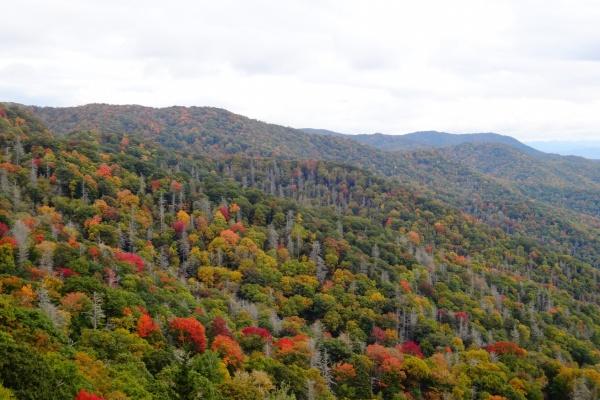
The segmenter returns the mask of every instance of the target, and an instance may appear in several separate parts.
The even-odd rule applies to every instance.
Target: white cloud
[[[68,1],[21,0],[3,8],[3,22],[0,26],[0,99],[44,105],[77,105],[91,102],[134,103],[154,106],[181,105],[215,105],[259,119],[291,126],[325,128],[351,133],[373,132],[402,133],[416,130],[435,129],[455,132],[498,131],[526,140],[571,139],[600,139],[600,31],[596,28],[600,15],[600,5],[597,1],[537,0],[505,0],[486,2],[473,0],[439,1],[348,0],[344,1],[291,0],[221,1]]]

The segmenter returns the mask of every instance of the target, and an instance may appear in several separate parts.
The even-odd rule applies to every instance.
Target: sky
[[[174,105],[215,106],[264,121],[290,126],[321,128],[346,133],[382,133],[398,134],[422,130],[437,130],[457,133],[478,132],[500,132],[525,141],[568,140],[600,140],[600,0],[535,0],[446,1],[314,0],[124,1],[20,0],[3,7],[0,28],[0,100],[47,106],[72,106],[90,103],[135,104],[159,107]]]

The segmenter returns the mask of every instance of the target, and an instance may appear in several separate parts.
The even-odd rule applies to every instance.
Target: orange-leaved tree
[[[143,313],[138,320],[137,325],[137,331],[139,336],[143,338],[150,336],[153,332],[157,332],[160,329],[158,325],[152,318],[149,314]]]
[[[217,335],[215,338],[211,347],[212,350],[220,354],[223,359],[224,363],[228,366],[237,367],[241,366],[244,358],[244,354],[239,344],[235,340],[228,336],[222,335]]]
[[[183,345],[192,345],[195,351],[203,353],[206,348],[206,343],[205,328],[199,321],[192,317],[182,318],[184,317],[177,317],[170,321],[170,329],[175,334],[178,341]]]

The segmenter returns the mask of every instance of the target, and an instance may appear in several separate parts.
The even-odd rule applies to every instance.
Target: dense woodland
[[[482,400],[591,399],[600,398],[600,252],[597,221],[583,210],[593,209],[594,192],[580,194],[581,210],[537,202],[519,191],[448,157],[435,158],[440,152],[389,155],[342,139],[306,134],[286,143],[288,129],[274,126],[262,131],[258,122],[207,119],[189,130],[163,127],[186,125],[191,109],[169,108],[169,119],[157,123],[147,114],[148,129],[115,112],[91,114],[88,108],[62,122],[42,122],[26,108],[6,104],[0,108],[0,399],[174,399],[304,400],[323,399],[478,399]],[[320,154],[318,148],[341,143],[358,158],[354,167]],[[464,186],[437,187],[446,167],[445,183],[463,180]],[[303,157],[298,147],[307,142],[313,150]]]
[[[392,178],[404,185],[442,201],[510,234],[521,235],[600,267],[600,162],[574,157],[557,157],[536,151],[511,138],[494,134],[457,135],[426,133],[400,136],[370,135],[344,135],[318,130],[322,134],[308,134],[302,131],[253,120],[221,109],[202,107],[172,107],[159,109],[137,106],[118,106],[102,104],[92,104],[84,106],[67,108],[35,107],[27,108],[58,134],[92,130],[105,133],[128,133],[160,144],[165,148],[180,152],[191,152],[229,157],[241,154],[248,157],[273,158],[290,160],[307,159],[324,160],[350,164],[370,172]],[[412,144],[418,141],[416,149],[405,144],[407,136]],[[384,151],[404,148],[409,151]],[[383,146],[379,141],[382,136],[386,139]],[[448,146],[457,141],[463,144]]]

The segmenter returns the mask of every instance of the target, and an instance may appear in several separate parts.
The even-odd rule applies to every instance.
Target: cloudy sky
[[[206,105],[222,107],[254,118],[290,126],[324,128],[347,133],[399,133],[433,129],[454,132],[494,131],[509,134],[523,140],[600,140],[600,0],[431,1],[325,0],[152,1],[20,0],[3,7],[0,28],[0,100],[40,105],[66,106],[97,102],[158,106],[181,105]]]

